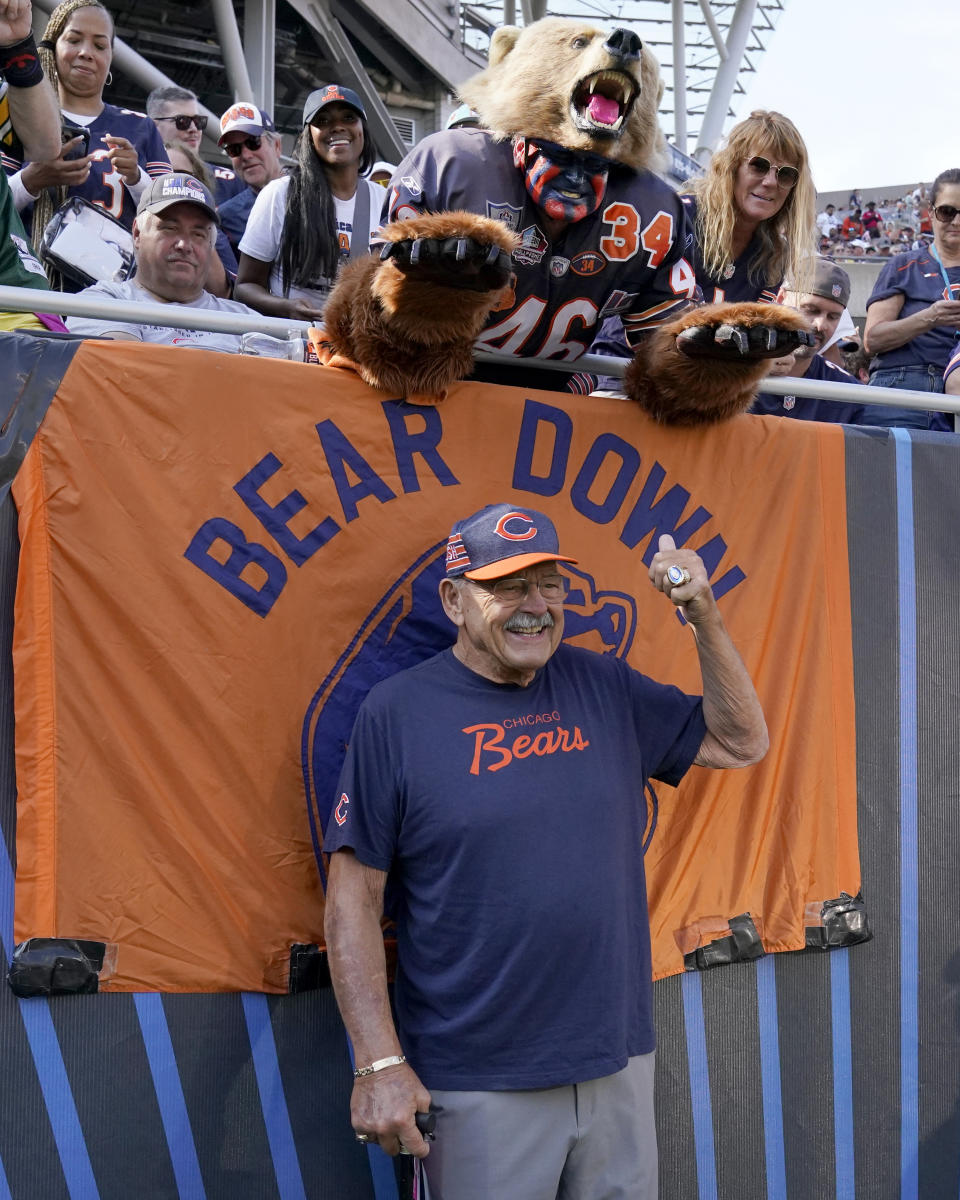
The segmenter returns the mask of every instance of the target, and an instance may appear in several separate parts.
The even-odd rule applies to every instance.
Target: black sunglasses
[[[260,150],[262,139],[259,135],[254,136],[247,136],[242,142],[228,144],[223,147],[227,155],[231,158],[236,158],[240,156],[244,147],[252,151]]]
[[[174,121],[178,131],[187,131],[192,124],[201,132],[205,130],[208,123],[208,116],[199,114],[195,115],[179,114],[174,116],[158,117],[154,118],[155,121]]]
[[[951,223],[960,212],[959,208],[949,205],[941,205],[933,208],[933,213],[940,222],[947,224]]]
[[[747,161],[747,166],[760,177],[766,177],[772,166],[776,173],[776,179],[779,186],[786,189],[794,187],[799,180],[800,172],[798,168],[786,165],[775,166],[767,159],[761,156],[755,156]]]

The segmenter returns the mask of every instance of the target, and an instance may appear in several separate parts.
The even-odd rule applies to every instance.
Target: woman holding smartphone
[[[77,195],[102,208],[131,230],[138,200],[152,179],[171,170],[167,154],[157,126],[147,116],[103,102],[103,88],[111,82],[110,68],[113,54],[114,28],[110,13],[96,0],[65,0],[52,12],[39,47],[45,71],[58,93],[67,138],[58,158],[21,164],[5,155],[6,161],[20,168],[10,180],[18,210],[25,213],[32,207],[32,239],[38,247],[50,217],[65,199]]]

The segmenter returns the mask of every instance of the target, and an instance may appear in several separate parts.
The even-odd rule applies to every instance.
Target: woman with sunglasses
[[[334,84],[312,92],[304,105],[303,125],[294,148],[295,168],[288,174],[267,184],[256,198],[240,244],[240,262],[235,291],[236,298],[264,314],[317,322],[343,261],[368,252],[372,236],[379,227],[385,190],[362,176],[375,159],[360,98],[353,90]]]
[[[59,95],[66,139],[58,158],[27,163],[10,178],[18,208],[25,211],[32,203],[32,239],[38,247],[50,217],[68,197],[79,196],[102,208],[131,230],[139,197],[153,179],[171,170],[157,126],[147,116],[103,102],[103,88],[111,82],[110,68],[113,55],[114,27],[110,13],[96,0],[66,0],[53,10],[39,46],[41,63]]]
[[[932,183],[930,205],[933,222],[933,244],[926,249],[909,251],[890,258],[881,270],[868,301],[864,340],[866,348],[871,354],[870,383],[876,386],[941,393],[944,389],[943,374],[956,348],[960,334],[960,167],[942,172]],[[918,410],[884,408],[885,424],[940,430],[953,429],[952,419],[941,413],[928,413]]]
[[[782,282],[789,273],[794,279],[799,266],[816,247],[815,194],[805,144],[793,123],[777,112],[757,110],[733,128],[724,146],[713,155],[706,175],[690,182],[682,200],[694,230],[692,257],[696,280],[705,303],[736,302],[775,302]],[[619,317],[606,318],[590,352],[625,358],[632,357]],[[608,377],[599,378],[601,389],[619,391],[619,385]]]
[[[682,197],[694,228],[694,269],[705,302],[774,301],[785,276],[793,278],[800,263],[811,253],[815,245],[815,194],[805,144],[794,124],[778,112],[757,110],[733,128],[724,146],[712,156],[706,175],[688,183],[688,194]]]

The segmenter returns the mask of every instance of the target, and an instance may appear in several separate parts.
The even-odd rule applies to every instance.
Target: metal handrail
[[[255,313],[219,313],[176,304],[128,302],[106,298],[4,286],[0,286],[0,311],[29,312],[57,312],[62,315],[98,318],[117,317],[127,323],[145,324],[229,333],[263,332],[278,337],[305,336],[310,323],[290,319],[270,317]],[[884,406],[948,412],[960,416],[960,398],[943,394],[821,381],[788,376],[764,378],[763,392]],[[628,360],[588,354],[571,361],[526,359],[485,351],[477,351],[474,358],[481,362],[578,373],[582,372],[622,378]]]

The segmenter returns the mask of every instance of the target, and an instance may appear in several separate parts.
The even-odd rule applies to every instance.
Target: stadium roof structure
[[[746,92],[744,77],[754,72],[787,0],[471,0],[460,5],[466,43],[484,50],[494,28],[502,24],[524,25],[544,16],[578,17],[603,25],[620,25],[633,29],[653,50],[661,64],[666,87],[660,110],[663,127],[678,150],[704,163],[717,145],[728,119],[735,115],[730,103],[735,95]]]
[[[115,20],[114,84],[107,99],[137,109],[152,88],[173,83],[196,92],[210,120],[204,152],[214,154],[218,116],[236,99],[252,100],[273,115],[278,128],[291,136],[299,130],[303,100],[312,88],[334,81],[353,87],[362,96],[379,156],[397,162],[418,138],[440,127],[455,103],[456,87],[484,65],[491,33],[502,24],[525,24],[547,14],[582,17],[605,26],[628,25],[650,45],[660,60],[667,86],[660,112],[665,130],[678,150],[705,162],[721,136],[734,94],[745,90],[741,79],[753,70],[786,0],[331,0],[170,0],[147,4],[140,0],[106,0]],[[58,0],[34,0],[35,24],[39,34]],[[675,172],[700,170],[686,158]]]

